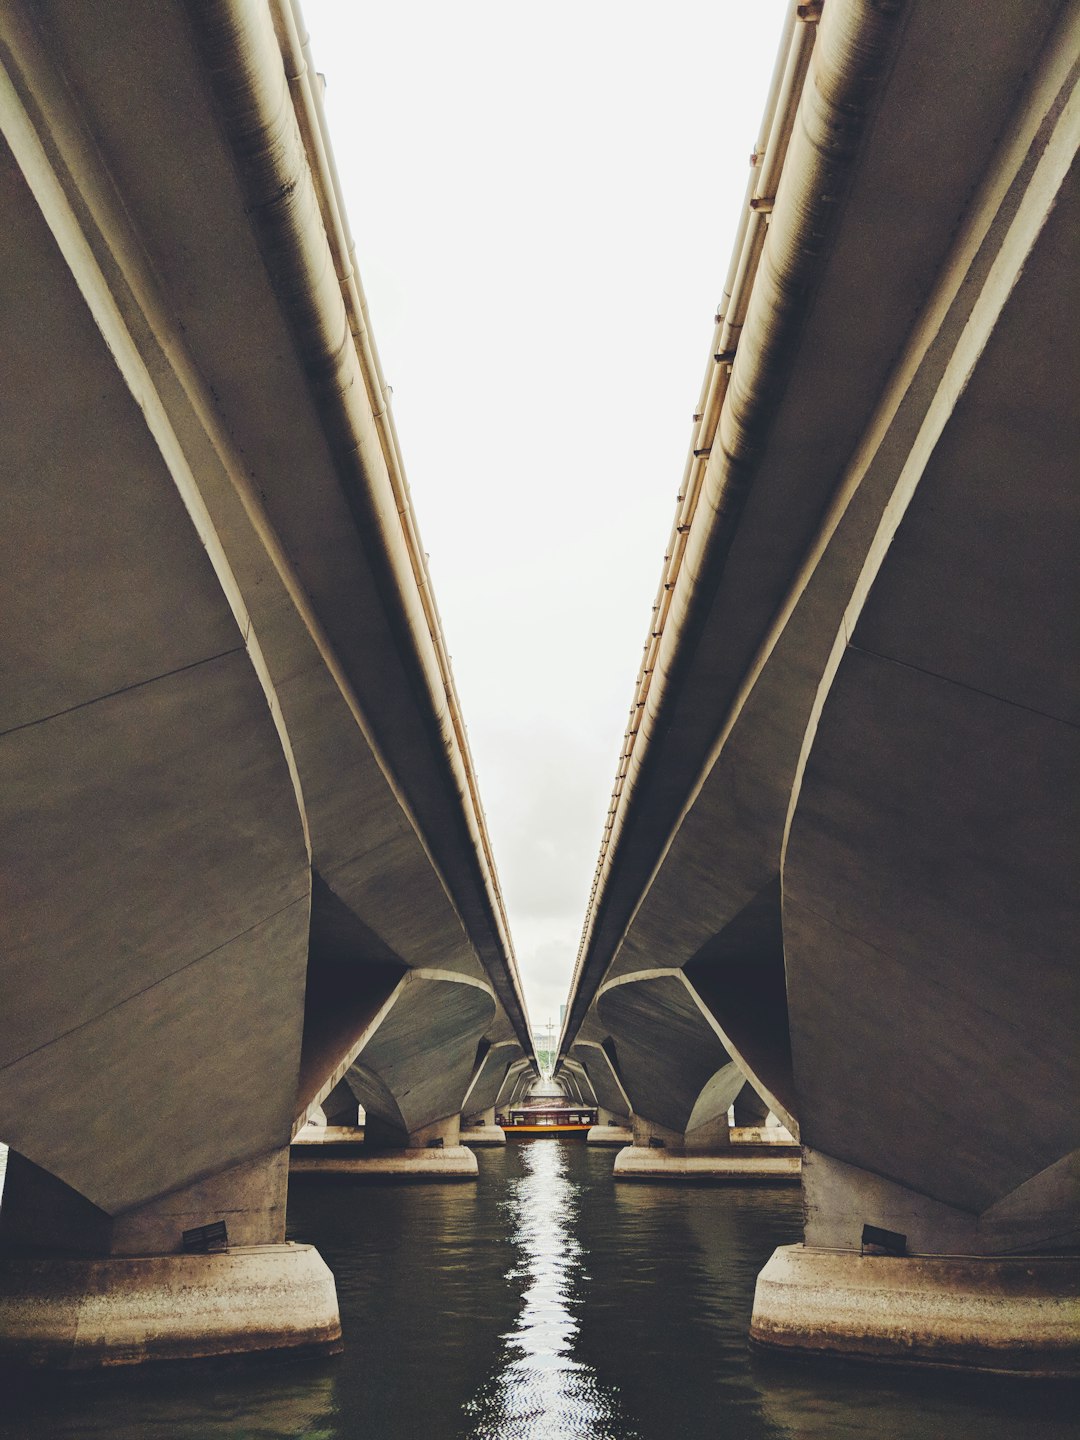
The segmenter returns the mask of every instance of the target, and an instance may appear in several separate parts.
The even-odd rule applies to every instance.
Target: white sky
[[[542,1028],[564,1002],[705,365],[785,6],[782,0],[683,0],[650,6],[606,0],[396,0],[378,5],[342,0],[303,0],[316,65],[326,76],[329,125],[413,497],[448,641],[534,1028]]]

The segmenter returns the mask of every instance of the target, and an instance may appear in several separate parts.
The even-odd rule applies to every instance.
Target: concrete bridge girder
[[[597,1019],[614,1038],[620,1078],[630,1098],[634,1115],[682,1134],[701,1093],[713,1075],[731,1060],[703,1014],[680,971],[652,971],[602,987],[596,999]]]
[[[1073,318],[1060,303],[1060,277],[1076,263],[1080,189],[1071,177],[1076,135],[1045,185],[1051,205],[1033,177],[1014,219],[1000,281],[986,284],[982,325],[970,327],[964,393],[941,410],[932,438],[896,494],[888,532],[871,548],[804,743],[784,857],[784,923],[797,1071],[812,1120],[804,1138],[826,1154],[967,1215],[964,1250],[1053,1246],[1080,1237],[1080,1203],[1056,1183],[1080,1149],[1080,1126],[1069,1098],[1080,1084],[1074,1034],[1079,1008],[1070,939],[1079,924],[1071,801],[1080,793],[1080,758],[1074,738],[1080,699],[1075,673],[1061,661],[1062,634],[1045,616],[1076,611],[1072,550],[1080,522],[1072,459],[1080,446],[1080,350]],[[863,1064],[837,1052],[837,1011],[844,1024],[874,1035],[874,1128],[852,1123],[866,1086]],[[1027,1232],[1015,1205],[1004,1233],[976,1219],[1026,1187],[1031,1209]],[[838,1221],[850,1232],[857,1196],[837,1208],[839,1166],[828,1189]],[[1038,491],[1016,490],[1016,475],[1038,466]],[[1008,1106],[986,1108],[987,1094],[1009,1094]],[[915,1075],[909,1064],[915,1050],[927,1056]],[[1041,164],[1053,165],[1053,140]]]
[[[664,858],[608,970],[609,979],[649,969],[659,954],[679,957],[736,1052],[763,1089],[795,1106],[783,978],[779,870],[790,796],[805,733],[836,632],[829,618],[842,617],[863,560],[892,496],[898,470],[944,377],[951,348],[958,344],[978,292],[966,282],[973,266],[987,268],[979,246],[1001,246],[1008,226],[1001,220],[995,225],[976,212],[957,246],[957,264],[947,267],[894,381],[895,397],[881,403],[877,429],[863,447],[788,598],[713,749],[713,753],[665,851]],[[1019,135],[1001,158],[1000,190],[1022,165],[1027,141]],[[739,1005],[739,996],[754,979],[775,998],[770,1005]],[[754,908],[770,923],[758,923],[749,941],[737,932]],[[744,1035],[744,1017],[769,1017],[758,1035]],[[729,570],[738,564],[738,534],[729,557]],[[732,985],[732,963],[743,973]],[[717,852],[725,855],[722,867],[713,862]]]
[[[1074,1090],[1075,975],[1060,946],[1077,929],[1064,797],[1075,795],[1075,682],[1063,675],[1065,595],[1075,595],[1076,490],[1065,472],[1076,451],[1077,333],[1067,297],[1076,268],[1076,5],[1006,6],[992,40],[968,7],[913,2],[902,19],[856,3],[826,6],[762,254],[706,469],[699,508],[639,713],[589,916],[562,1045],[569,1049],[599,1011],[603,985],[665,965],[682,968],[759,1092],[785,1098],[807,1142],[807,1249],[765,1273],[752,1335],[763,1343],[887,1355],[901,1332],[909,1355],[963,1365],[1076,1366],[1061,1319],[1076,1298],[1076,1266],[1031,1268],[1032,1286],[983,1353],[969,1341],[982,1283],[1003,1305],[1006,1265],[926,1272],[926,1328],[897,1300],[897,1331],[876,1330],[888,1309],[885,1273],[858,1254],[864,1222],[901,1232],[914,1254],[975,1254],[1076,1244],[1076,1128],[1061,1098]],[[819,1297],[835,1286],[837,1314],[808,1320],[816,1244],[853,1257],[820,1270]],[[1023,1340],[1043,1294],[1054,1340]],[[943,167],[919,145],[944,132],[951,138]],[[837,184],[814,186],[837,140]],[[996,1097],[1022,1095],[1020,1123]],[[819,123],[842,93],[831,136]],[[848,61],[880,50],[872,72]]]
[[[619,845],[619,884],[634,898],[617,907],[613,893],[591,943],[597,967],[605,956],[611,976],[651,967],[660,954],[685,964],[777,879],[791,784],[821,674],[850,594],[907,452],[977,295],[969,277],[989,222],[976,214],[951,259],[947,254],[968,200],[954,193],[951,211],[919,190],[944,178],[882,168],[889,146],[899,144],[901,165],[910,151],[910,135],[899,140],[892,115],[862,157],[846,203],[851,232],[841,227],[799,342],[817,363],[787,377],[783,407],[770,406],[768,443],[730,544],[686,578],[701,594],[698,610],[711,609],[694,644],[693,666],[681,655],[681,687],[670,689],[662,775],[647,796],[653,810],[666,804],[672,820],[638,825]],[[1012,107],[1025,56],[1037,52],[1046,32],[1048,14],[1027,13],[1008,22],[1031,29],[961,119],[962,141],[949,163],[981,173],[992,161],[997,126],[984,123],[987,106]],[[927,84],[919,45],[912,45],[889,82],[905,97],[903,114],[923,113],[904,88]],[[882,185],[913,188],[903,208],[921,242],[906,253],[895,207],[882,207]],[[1034,131],[1017,132],[1001,157],[1002,185],[1022,165]],[[874,292],[872,325],[847,323],[868,284]],[[649,880],[659,833],[663,836],[663,866],[642,895],[631,885]],[[911,336],[901,363],[889,378],[897,341],[881,342],[886,333]],[[898,249],[887,276],[873,273],[873,256]],[[649,754],[642,737],[656,724],[651,700],[635,748]],[[866,237],[874,225],[890,238],[879,253]],[[717,446],[709,463],[709,474],[732,462]],[[832,382],[826,395],[818,382],[825,353]],[[618,946],[604,939],[623,930],[631,913],[634,924]],[[836,22],[858,24],[852,6]],[[779,236],[781,216],[774,214],[769,236]],[[1005,226],[999,225],[990,243],[1000,244]],[[658,680],[649,694],[666,694]],[[922,13],[918,24],[938,24]]]
[[[501,1108],[508,1108],[524,1099],[537,1078],[537,1072],[533,1063],[524,1059],[511,1065],[498,1094],[496,1104]]]
[[[4,973],[9,1049],[0,1076],[0,1114],[16,1155],[3,1224],[10,1230],[47,1192],[62,1241],[64,1220],[94,1252],[122,1249],[135,1231],[172,1250],[183,1227],[228,1211],[245,1244],[283,1239],[283,1155],[293,1125],[420,971],[470,995],[457,1032],[431,1051],[449,1059],[447,1077],[416,1076],[417,1115],[461,1106],[482,1036],[529,1035],[436,622],[423,607],[426,575],[402,484],[376,356],[355,326],[355,289],[338,287],[336,195],[306,142],[319,128],[300,80],[291,96],[279,45],[291,44],[285,4],[279,42],[268,7],[255,3],[149,9],[124,2],[111,8],[10,5],[0,17],[0,169],[5,349],[12,363],[1,441],[14,602],[4,615],[4,648],[13,668],[0,725],[7,842],[20,854],[8,922],[17,941]],[[269,117],[278,144],[246,150],[249,125]],[[216,91],[235,82],[254,102],[238,117]],[[395,1092],[389,1026],[372,1052]],[[158,1098],[132,1125],[131,1085]]]
[[[571,1084],[574,1097],[582,1104],[597,1106],[600,1102],[587,1070],[581,1062],[571,1057],[564,1061],[563,1066],[556,1078],[566,1078]]]

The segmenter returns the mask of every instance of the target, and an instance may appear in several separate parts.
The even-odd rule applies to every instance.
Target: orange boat
[[[518,1134],[551,1135],[586,1131],[597,1122],[597,1111],[588,1107],[558,1106],[511,1108],[507,1118],[500,1118],[498,1123],[507,1135]]]

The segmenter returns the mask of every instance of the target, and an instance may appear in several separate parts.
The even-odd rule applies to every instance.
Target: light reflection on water
[[[479,1180],[465,1184],[361,1185],[312,1180],[290,1186],[290,1235],[316,1244],[336,1276],[346,1350],[334,1360],[117,1374],[74,1385],[54,1378],[20,1395],[0,1382],[0,1440],[945,1440],[1077,1440],[1080,1434],[1077,1394],[975,1377],[911,1374],[765,1361],[749,1353],[746,1336],[756,1274],[775,1246],[797,1239],[802,1216],[798,1189],[615,1184],[612,1151],[542,1136],[479,1153]]]
[[[593,1368],[574,1356],[583,1291],[587,1281],[581,1245],[576,1234],[581,1188],[569,1178],[566,1146],[543,1139],[522,1147],[523,1176],[510,1183],[504,1208],[511,1240],[520,1250],[520,1263],[506,1278],[522,1283],[521,1310],[513,1330],[503,1336],[503,1351],[493,1376],[463,1408],[476,1440],[637,1440],[637,1433],[622,1413],[616,1392],[600,1383]]]

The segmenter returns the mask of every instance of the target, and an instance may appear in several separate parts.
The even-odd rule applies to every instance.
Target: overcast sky
[[[557,1021],[564,1002],[705,365],[785,6],[780,0],[630,4],[604,0],[400,0],[378,5],[342,0],[303,0],[317,67],[326,75],[329,125],[413,497],[447,637],[534,1027]]]

